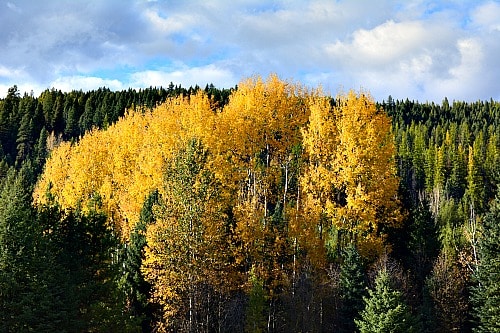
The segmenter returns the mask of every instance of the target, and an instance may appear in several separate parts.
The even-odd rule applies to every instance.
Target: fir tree
[[[477,322],[474,331],[482,333],[500,332],[500,225],[499,221],[500,217],[500,197],[497,197],[491,205],[490,211],[486,215],[483,222],[483,233],[479,243],[479,262],[476,272],[475,277],[477,284],[473,290],[472,298],[474,305],[474,312]]]
[[[403,298],[402,293],[392,288],[389,273],[385,270],[381,270],[378,275],[375,281],[375,290],[369,290],[369,297],[364,297],[365,307],[361,314],[361,319],[354,319],[357,326],[361,333],[381,333],[394,332],[409,333],[418,331],[416,318],[411,313]]]
[[[149,331],[152,317],[151,310],[148,306],[147,297],[148,299],[151,286],[145,280],[141,268],[142,262],[144,258],[144,249],[147,243],[145,234],[147,225],[154,222],[153,206],[159,202],[159,193],[156,189],[148,196],[143,205],[140,215],[139,221],[130,236],[130,239],[125,249],[125,256],[123,266],[123,276],[120,283],[121,287],[124,291],[127,298],[127,309],[131,316],[137,320],[141,324],[143,331]]]
[[[10,169],[0,189],[0,332],[67,332],[67,316],[66,305],[63,299],[64,293],[56,277],[60,271],[55,264],[55,259],[43,238],[42,228],[34,211],[30,205],[31,197],[30,173],[29,166],[23,166],[19,172]]]
[[[341,331],[348,332],[353,332],[355,329],[354,319],[363,308],[364,307],[363,298],[366,293],[365,275],[363,269],[362,259],[353,243],[345,250],[344,258],[340,269],[340,294],[342,302],[340,313],[342,325],[341,326]]]

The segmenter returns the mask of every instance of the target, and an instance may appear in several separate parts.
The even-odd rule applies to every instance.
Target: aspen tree
[[[384,251],[384,227],[399,227],[402,219],[397,194],[399,182],[396,172],[394,139],[391,130],[391,123],[389,117],[377,108],[372,98],[368,94],[350,91],[348,94],[339,96],[331,109],[324,101],[322,107],[312,107],[311,120],[308,127],[304,132],[304,141],[311,165],[303,179],[304,186],[313,205],[324,207],[317,215],[318,220],[322,214],[328,218],[334,231],[334,241],[340,249],[351,240],[355,240],[362,255],[372,257],[379,255]],[[321,223],[318,228],[322,237],[324,227]]]

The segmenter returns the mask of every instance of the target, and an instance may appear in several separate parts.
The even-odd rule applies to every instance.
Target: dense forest
[[[174,86],[114,92],[104,88],[90,92],[46,90],[38,97],[20,93],[14,85],[0,102],[0,332],[493,332],[500,332],[500,198],[497,194],[500,177],[500,101],[424,103],[390,98],[376,103],[367,91],[339,93],[336,97],[272,75],[266,79],[254,76],[229,89]]]

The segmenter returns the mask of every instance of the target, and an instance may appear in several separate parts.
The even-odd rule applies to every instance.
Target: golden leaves
[[[397,198],[397,193],[399,184],[394,163],[395,149],[389,118],[377,109],[371,97],[365,93],[357,94],[351,91],[347,94],[339,96],[332,107],[320,99],[311,100],[311,114],[309,126],[303,130],[304,143],[309,159],[309,167],[301,180],[307,197],[308,205],[317,205],[325,207],[324,211],[338,230],[348,232],[348,238],[355,241],[369,252],[380,253],[383,247],[383,235],[379,233],[380,225],[398,226],[401,220]]]
[[[139,213],[146,196],[153,190],[161,187],[165,161],[171,158],[175,148],[181,145],[191,137],[202,136],[203,125],[212,114],[209,98],[202,93],[188,97],[172,98],[151,112],[128,112],[125,117],[104,131],[95,130],[88,133],[72,146],[68,142],[53,151],[47,162],[44,173],[35,190],[34,197],[36,203],[45,203],[47,189],[63,208],[80,206],[85,209],[91,200],[98,196],[102,203],[102,208],[125,239],[138,220]]]
[[[326,96],[318,89],[313,91],[271,75],[266,81],[257,76],[241,82],[222,109],[215,110],[208,96],[202,92],[170,99],[151,112],[130,112],[121,120],[104,131],[92,131],[75,144],[64,143],[52,152],[34,195],[37,203],[44,203],[47,191],[64,207],[85,206],[95,198],[101,199],[103,209],[125,239],[137,221],[145,197],[154,189],[162,189],[163,171],[176,152],[193,138],[201,141],[210,154],[206,167],[223,186],[219,188],[221,201],[232,208],[236,224],[233,230],[246,247],[248,256],[257,256],[263,239],[280,231],[279,239],[288,239],[317,258],[325,254],[323,244],[332,226],[349,234],[361,244],[361,237],[378,250],[384,241],[380,226],[396,227],[402,222],[397,199],[398,182],[394,161],[395,151],[390,119],[377,108],[372,98],[366,92],[356,93],[351,91],[334,99]],[[274,245],[283,246],[277,240]]]

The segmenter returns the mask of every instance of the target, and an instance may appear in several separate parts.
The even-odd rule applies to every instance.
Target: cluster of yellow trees
[[[98,201],[125,243],[138,220],[144,199],[154,190],[159,190],[161,201],[154,210],[156,221],[147,227],[146,259],[143,263],[143,272],[153,287],[152,298],[164,308],[165,323],[176,314],[176,304],[187,294],[191,305],[196,294],[193,289],[199,281],[209,282],[213,288],[236,288],[256,277],[266,285],[270,295],[282,288],[293,288],[294,274],[302,267],[322,268],[325,263],[327,249],[334,250],[354,241],[364,257],[374,258],[387,249],[384,229],[399,226],[402,216],[397,198],[398,182],[395,164],[395,150],[390,120],[366,92],[341,94],[334,99],[324,95],[320,89],[311,90],[292,82],[283,81],[273,75],[265,80],[258,77],[241,82],[222,108],[202,92],[172,99],[150,111],[131,112],[107,129],[90,131],[76,143],[63,143],[52,152],[34,194],[35,202],[41,204],[53,199],[64,208],[85,207]],[[229,285],[223,281],[240,281]]]

